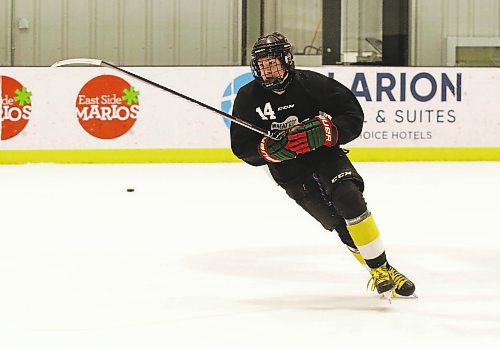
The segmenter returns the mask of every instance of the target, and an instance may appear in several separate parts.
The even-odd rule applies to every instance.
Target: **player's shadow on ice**
[[[370,311],[380,312],[384,313],[390,311],[387,301],[381,299],[377,296],[373,295],[357,296],[345,296],[323,295],[314,294],[316,295],[298,296],[288,296],[254,299],[243,300],[242,303],[260,307],[264,307],[269,310],[293,310],[325,312],[348,310],[351,311],[361,311],[363,312]]]
[[[355,260],[344,251],[327,246],[307,246],[295,247],[285,246],[228,250],[194,255],[183,259],[182,265],[192,270],[203,273],[219,273],[231,278],[224,286],[231,284],[237,293],[238,287],[248,287],[248,281],[252,283],[255,294],[262,295],[262,291],[273,285],[273,294],[282,287],[284,296],[246,299],[240,299],[239,302],[266,310],[302,310],[311,311],[354,310],[365,311],[369,310],[385,312],[385,302],[375,292],[365,291],[365,285],[370,275],[357,264]],[[307,295],[300,295],[304,290],[304,284],[312,293]],[[330,289],[332,293],[325,293],[325,289]],[[239,286],[241,281],[244,286]]]
[[[275,247],[255,248],[228,250],[194,255],[183,259],[182,265],[196,271],[223,274],[227,276],[264,279],[271,280],[275,282],[301,282],[337,284],[351,283],[352,272],[357,266],[352,258],[345,253],[339,254],[334,252],[330,246],[305,246],[303,247]],[[362,269],[358,268],[359,275],[367,276]]]

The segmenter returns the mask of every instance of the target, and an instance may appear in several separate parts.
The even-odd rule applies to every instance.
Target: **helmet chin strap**
[[[284,93],[286,89],[292,81],[293,77],[289,72],[286,72],[286,75],[280,80],[282,80],[280,84],[276,88],[272,88],[271,91],[276,92],[274,93],[280,94]]]
[[[288,73],[286,73],[286,75],[282,78],[282,81],[279,87],[272,89],[272,93],[273,92],[280,95],[284,93],[285,91],[285,87],[280,86],[288,79]]]

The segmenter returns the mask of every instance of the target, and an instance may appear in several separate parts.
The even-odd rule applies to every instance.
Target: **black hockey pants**
[[[364,187],[363,180],[345,154],[340,154],[332,159],[324,160],[311,175],[297,183],[291,184],[284,186],[287,194],[293,199],[306,211],[318,221],[329,231],[336,230],[343,243],[355,249],[356,247],[346,227],[345,219],[356,218],[367,210],[367,206],[362,194]]]

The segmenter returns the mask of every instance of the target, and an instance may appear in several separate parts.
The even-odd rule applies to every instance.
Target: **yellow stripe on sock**
[[[361,255],[360,253],[356,253],[351,251],[352,255],[357,259],[360,264],[365,265],[366,265],[366,261],[364,259]]]
[[[361,246],[366,245],[376,240],[379,236],[379,231],[371,214],[367,219],[353,225],[348,225],[347,228],[356,246],[360,247]]]

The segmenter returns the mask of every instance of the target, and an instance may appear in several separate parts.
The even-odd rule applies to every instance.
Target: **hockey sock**
[[[384,247],[378,229],[370,212],[368,211],[353,219],[346,219],[347,224],[347,228],[354,242],[357,247],[362,258],[370,268],[377,268],[387,262]],[[360,260],[356,254],[351,250],[356,259]]]
[[[337,232],[339,237],[349,251],[358,261],[362,266],[369,270],[370,269],[367,265],[365,260],[364,259],[361,255],[350,234],[346,226],[344,220],[343,224],[339,224],[339,225],[335,227],[335,231]]]
[[[359,250],[354,251],[349,248],[350,253],[354,256],[354,257],[364,268],[369,269],[370,269],[367,264],[363,257],[361,255],[359,251]]]

